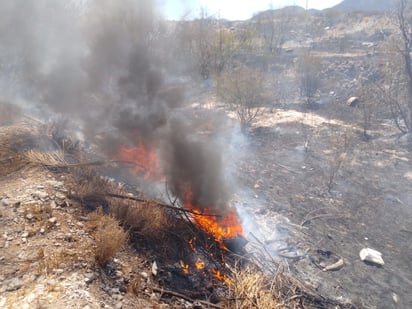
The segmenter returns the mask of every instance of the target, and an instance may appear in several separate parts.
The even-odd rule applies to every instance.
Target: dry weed
[[[274,283],[269,282],[263,273],[258,270],[247,267],[243,269],[238,269],[233,273],[229,287],[229,292],[228,303],[226,304],[226,308],[236,308],[240,309],[253,308],[286,308],[282,303],[281,298],[275,290]]]
[[[95,210],[101,207],[105,213],[108,213],[109,204],[105,197],[107,192],[110,192],[111,186],[109,182],[106,178],[99,176],[93,168],[89,166],[84,166],[82,167],[77,167],[72,169],[71,172],[72,179],[69,185],[71,193],[71,198],[78,201],[82,206],[89,210]]]
[[[64,157],[64,153],[63,152],[59,150],[55,151],[46,151],[48,152],[40,151],[30,150],[26,152],[25,151],[24,155],[31,164],[43,166],[57,166],[61,165],[66,164]]]
[[[127,237],[127,233],[119,225],[117,220],[110,216],[103,215],[101,211],[98,211],[91,214],[89,218],[89,228],[94,231],[95,247],[94,254],[95,260],[99,265],[103,267],[108,264],[114,256],[118,250],[123,244]]]
[[[43,274],[48,275],[55,270],[63,267],[67,267],[68,264],[76,260],[78,256],[77,253],[65,250],[53,251],[48,250],[47,252],[42,248],[37,252],[38,266],[38,271]]]
[[[148,201],[141,203],[133,201],[121,200],[113,200],[111,203],[111,213],[123,224],[144,235],[150,236],[151,235],[158,234],[169,227],[170,223],[166,213],[163,209],[157,206],[155,201]]]

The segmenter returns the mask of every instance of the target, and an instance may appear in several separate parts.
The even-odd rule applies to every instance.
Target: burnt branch
[[[193,214],[199,216],[215,217],[219,217],[219,215],[206,214],[190,210],[177,207],[162,203],[158,202],[154,205],[161,207],[174,210],[180,212]],[[131,200],[139,202],[147,202],[147,200],[140,198],[137,197],[124,195],[112,193],[107,193],[104,195],[108,197],[117,198]]]

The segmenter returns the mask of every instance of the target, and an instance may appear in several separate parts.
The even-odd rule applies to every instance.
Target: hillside
[[[341,308],[412,308],[411,242],[412,208],[412,136],[408,130],[407,103],[396,48],[399,43],[399,31],[386,10],[390,2],[344,1],[331,10],[309,11],[296,7],[265,11],[246,21],[229,21],[206,17],[178,22],[158,20],[149,1],[130,6],[116,1],[94,2],[81,13],[61,4],[39,6],[34,0],[25,8],[34,14],[29,20],[19,6],[5,5],[2,12],[0,72],[0,198],[1,263],[0,308],[240,308]],[[362,261],[359,252],[367,247],[379,251],[384,262]]]
[[[395,0],[387,0],[383,1],[375,0],[343,0],[342,2],[332,8],[337,9],[339,9],[349,11],[363,11],[368,12],[385,11],[389,11],[394,8],[397,1]]]

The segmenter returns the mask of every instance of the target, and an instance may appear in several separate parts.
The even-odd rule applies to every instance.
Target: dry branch
[[[177,207],[162,203],[158,202],[156,202],[155,206],[166,208],[181,212],[187,213],[194,214],[198,216],[219,217],[219,215],[215,215],[202,213],[190,210]],[[112,193],[107,193],[104,195],[108,197],[117,198],[131,200],[144,203],[144,202],[148,202],[147,200],[140,198],[132,196],[123,195]]]
[[[301,223],[301,226],[304,226],[306,223],[316,219],[323,218],[338,218],[345,217],[345,215],[343,214],[321,214],[312,217],[305,220]]]
[[[206,301],[200,300],[195,300],[185,295],[172,291],[163,289],[163,288],[152,287],[152,291],[153,290],[162,294],[167,294],[186,300],[192,303],[197,302],[206,306],[212,307],[215,308],[222,309],[224,308],[220,306]]]

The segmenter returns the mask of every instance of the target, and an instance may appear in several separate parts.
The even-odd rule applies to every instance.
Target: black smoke
[[[202,208],[215,208],[222,214],[227,206],[229,195],[223,174],[223,164],[219,146],[198,137],[188,125],[184,112],[184,92],[171,71],[170,51],[174,43],[171,26],[159,17],[154,1],[144,0],[102,0],[68,1],[36,0],[2,0],[0,4],[0,88],[5,99],[28,102],[30,107],[44,112],[45,117],[51,113],[64,116],[79,126],[89,141],[100,135],[99,144],[103,152],[109,157],[116,153],[120,144],[136,145],[139,137],[143,143],[159,149],[165,174],[173,193],[183,201],[189,186],[192,193],[191,202]]]

